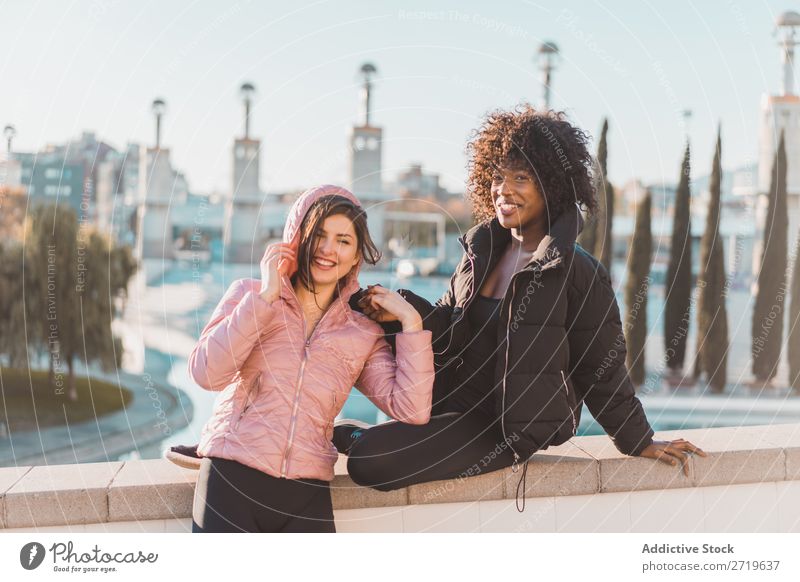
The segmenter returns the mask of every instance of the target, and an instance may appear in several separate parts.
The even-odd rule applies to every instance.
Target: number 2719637
[[[731,562],[731,571],[742,570],[754,571],[759,570],[766,571],[777,570],[780,563],[780,560],[736,560]]]

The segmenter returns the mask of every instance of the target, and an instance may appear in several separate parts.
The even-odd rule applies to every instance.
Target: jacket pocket
[[[338,395],[338,391],[334,390],[333,395],[333,402],[329,420],[326,425],[325,432],[326,440],[331,441],[333,437],[333,430],[336,417],[337,413],[336,411],[338,404],[339,400]]]
[[[261,383],[261,375],[259,372],[254,379],[248,383],[244,394],[242,406],[233,425],[233,430],[238,430],[240,424],[243,418],[252,407],[253,402],[257,396]]]
[[[507,380],[504,419],[508,430],[519,433],[538,445],[541,449],[562,444],[574,436],[576,421],[573,408],[570,403],[572,400],[565,374],[561,370],[557,373],[542,373],[535,376],[528,374],[510,374]]]

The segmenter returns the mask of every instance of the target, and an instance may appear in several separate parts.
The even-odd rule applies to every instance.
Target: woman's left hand
[[[421,318],[415,309],[398,293],[385,288],[379,285],[369,286],[362,299],[362,306],[364,313],[374,320],[381,321],[399,320],[405,332],[410,332],[423,330]]]
[[[703,457],[708,455],[698,447],[683,439],[669,441],[654,441],[643,450],[639,456],[656,459],[668,464],[675,465],[678,461],[682,462],[684,474],[689,476],[689,470],[688,455],[696,453]]]

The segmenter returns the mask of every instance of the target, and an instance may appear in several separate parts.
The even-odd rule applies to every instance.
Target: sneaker
[[[198,445],[189,446],[178,445],[169,448],[164,454],[165,458],[177,465],[187,469],[199,470],[202,459],[197,453]]]
[[[361,435],[364,431],[373,425],[357,420],[351,419],[342,419],[334,422],[334,427],[332,441],[338,452],[342,454],[347,455],[355,442]]]

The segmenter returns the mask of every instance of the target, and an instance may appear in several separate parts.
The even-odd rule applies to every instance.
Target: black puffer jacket
[[[637,455],[652,442],[653,433],[629,378],[625,364],[626,346],[617,303],[610,279],[604,267],[575,241],[584,223],[577,207],[558,218],[526,267],[514,275],[501,305],[501,318],[498,327],[498,345],[507,338],[505,353],[498,352],[495,376],[495,413],[501,418],[504,435],[519,461],[524,461],[537,451],[566,442],[575,434],[583,401],[621,452],[628,455]],[[407,290],[399,291],[422,315],[424,328],[433,331],[436,366],[435,413],[452,387],[454,372],[473,333],[465,314],[486,279],[496,265],[512,235],[494,219],[473,227],[460,241],[466,251],[451,280],[449,289],[435,305]]]

